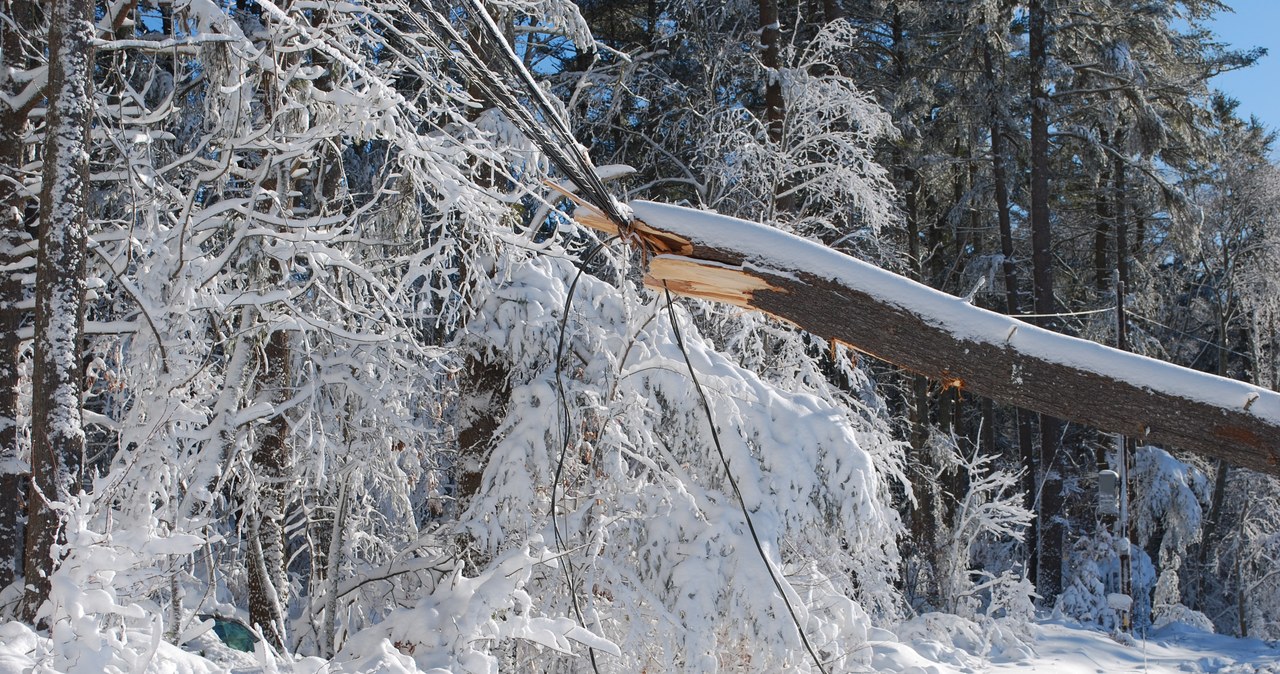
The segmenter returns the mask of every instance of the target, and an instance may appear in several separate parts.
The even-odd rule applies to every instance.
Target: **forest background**
[[[1263,56],[1223,43],[1205,27],[1226,5],[1212,0],[726,0],[363,2],[165,0],[0,0],[0,589],[2,615],[49,631],[53,670],[137,663],[162,642],[189,643],[213,615],[240,618],[272,650],[358,664],[390,647],[426,668],[518,667],[541,671],[844,670],[866,665],[868,629],[929,611],[951,613],[994,641],[1044,607],[1104,629],[1139,629],[1179,622],[1232,634],[1280,638],[1280,486],[1273,477],[993,403],[759,315],[646,290],[630,251],[573,223],[573,205],[545,182],[566,179],[495,94],[494,81],[546,107],[538,120],[580,141],[619,200],[652,199],[743,217],[824,243],[970,301],[1050,328],[1274,390],[1280,376],[1280,174],[1271,159],[1274,135],[1209,84]],[[1128,475],[1121,520],[1099,505],[1108,470]],[[538,82],[526,88],[501,56],[506,42]]]

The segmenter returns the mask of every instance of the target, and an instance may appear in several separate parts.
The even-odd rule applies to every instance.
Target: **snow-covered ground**
[[[870,633],[871,662],[844,671],[867,671],[909,674],[967,674],[1039,671],[1060,674],[1120,674],[1139,671],[1157,674],[1243,674],[1257,672],[1280,673],[1280,648],[1256,639],[1239,639],[1205,632],[1175,624],[1141,636],[1119,638],[1068,622],[1051,620],[979,632],[975,624],[942,614],[927,614],[890,630],[874,629]],[[229,652],[210,652],[206,638],[193,645],[220,662],[163,643],[157,645],[148,665],[136,661],[134,671],[161,674],[251,674],[273,672],[300,674],[325,674],[341,672],[381,672],[387,674],[412,674],[418,671],[412,659],[397,652],[390,645],[364,658],[333,665],[311,657],[295,663],[252,664],[252,655]],[[0,674],[26,674],[66,671],[50,667],[58,655],[49,651],[48,642],[23,624],[0,624]]]
[[[1280,648],[1256,639],[1241,639],[1208,633],[1176,623],[1143,635],[1118,639],[1104,632],[1089,629],[1069,621],[1044,621],[1022,626],[995,639],[964,631],[964,623],[953,616],[930,613],[898,627],[894,633],[873,629],[873,650],[872,671],[917,674],[965,674],[1038,671],[1059,674],[1117,674],[1135,672],[1194,674],[1240,674],[1256,672],[1280,672]]]

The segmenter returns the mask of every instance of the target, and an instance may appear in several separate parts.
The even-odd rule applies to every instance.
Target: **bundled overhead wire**
[[[475,36],[470,41],[460,34],[449,20],[428,0],[419,4],[429,26],[414,12],[408,17],[416,23],[432,46],[451,59],[469,85],[474,86],[488,102],[503,112],[512,123],[543,152],[553,165],[575,184],[586,201],[598,209],[625,231],[630,221],[603,183],[584,148],[577,141],[561,110],[553,104],[515,53],[479,0],[464,0],[472,17]],[[481,57],[475,50],[478,44],[491,48],[489,61]],[[518,92],[506,83],[510,80],[518,81],[523,91]]]

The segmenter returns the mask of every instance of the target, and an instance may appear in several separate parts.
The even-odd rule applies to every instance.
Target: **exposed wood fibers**
[[[751,302],[754,293],[761,290],[786,291],[772,286],[767,282],[742,269],[704,262],[690,258],[667,255],[659,255],[650,259],[645,280],[646,285],[659,288],[664,287],[677,294],[722,302],[749,309],[758,310]]]

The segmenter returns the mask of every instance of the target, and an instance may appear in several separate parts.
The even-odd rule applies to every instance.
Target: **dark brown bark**
[[[85,308],[85,263],[88,228],[88,133],[92,113],[93,3],[86,0],[56,0],[51,6],[49,36],[50,63],[40,211],[39,249],[36,272],[36,316],[32,380],[31,479],[28,497],[28,523],[24,561],[26,592],[19,608],[20,618],[31,622],[48,594],[54,562],[51,551],[61,532],[61,519],[50,502],[65,501],[79,490],[79,473],[85,440],[81,423],[81,383],[80,366]]]
[[[783,141],[786,110],[781,80],[781,63],[780,54],[781,32],[779,20],[778,0],[758,0],[761,37],[761,61],[765,71],[765,115],[767,136],[770,143],[780,146]],[[774,187],[775,196],[773,206],[775,215],[792,209],[796,201],[794,195],[787,192],[791,186],[785,176],[778,176],[778,182]]]
[[[1049,97],[1046,89],[1047,59],[1046,9],[1043,0],[1031,0],[1028,10],[1031,75],[1030,147],[1030,223],[1032,238],[1033,287],[1035,311],[1042,316],[1057,313],[1054,293],[1049,200],[1049,142],[1048,129]],[[1037,511],[1039,558],[1036,588],[1047,604],[1052,604],[1061,589],[1061,569],[1064,531],[1059,515],[1063,505],[1062,481],[1060,456],[1062,425],[1057,418],[1042,414],[1040,419],[1039,504]],[[1057,320],[1042,317],[1040,324],[1051,329],[1056,328]]]
[[[459,457],[457,472],[457,500],[464,506],[480,491],[484,468],[509,399],[510,390],[507,365],[495,359],[485,359],[472,355],[467,358],[462,381],[462,398],[464,424],[458,433]]]
[[[672,291],[764,311],[822,337],[834,339],[949,386],[1109,432],[1144,437],[1150,443],[1196,452],[1268,474],[1280,474],[1280,394],[1246,384],[1129,354],[1088,341],[1053,333],[955,300],[948,303],[914,282],[831,250],[746,221],[648,202],[631,202],[641,220],[632,226],[638,239],[648,248],[649,283],[666,284]],[[1134,371],[1127,378],[1089,369],[1073,359]],[[580,209],[579,221],[609,232],[609,223]],[[978,323],[1003,335],[956,334]],[[1202,388],[1234,402],[1214,404],[1197,396]],[[804,249],[805,262],[777,258]],[[838,268],[844,281],[832,280],[830,271]],[[910,306],[911,301],[926,297],[924,307]],[[1184,393],[1187,383],[1195,382],[1196,393]],[[779,236],[786,240],[785,251],[778,252]]]
[[[1129,287],[1129,259],[1130,253],[1128,241],[1128,222],[1126,168],[1123,158],[1115,157],[1113,167],[1115,228],[1116,244],[1116,269],[1118,282],[1117,293]],[[1127,350],[1127,331],[1123,322],[1127,319],[1122,311],[1119,315],[1122,322],[1117,335],[1122,341],[1118,345],[1120,349]]]
[[[778,0],[759,0],[759,21],[761,32],[762,64],[766,70],[765,96],[767,132],[770,142],[778,143],[782,142],[785,111],[779,70],[780,66],[780,31],[778,5]]]
[[[1109,170],[1103,169],[1098,181],[1096,190],[1094,244],[1094,281],[1095,289],[1100,293],[1105,293],[1110,287],[1111,268],[1109,251],[1111,232],[1111,221],[1112,217],[1110,199],[1113,198],[1110,182]]]
[[[1231,467],[1220,459],[1216,463],[1216,473],[1213,491],[1197,551],[1196,568],[1197,587],[1192,608],[1203,610],[1207,589],[1202,580],[1208,576],[1207,567],[1209,551],[1216,547],[1219,538],[1229,474]]]
[[[911,538],[908,548],[935,573],[939,568],[937,537],[938,517],[938,488],[933,476],[936,472],[933,459],[927,447],[930,433],[930,410],[929,387],[926,377],[909,372],[909,441],[913,466],[912,489],[915,503],[910,512]],[[904,187],[904,217],[906,228],[908,262],[911,278],[919,282],[924,278],[920,243],[918,174],[912,167],[906,166],[900,151],[897,155]],[[938,590],[935,576],[930,574],[931,583],[915,589],[930,603],[936,603]]]
[[[1049,192],[1049,153],[1048,116],[1049,100],[1045,82],[1047,66],[1046,31],[1046,13],[1043,0],[1031,0],[1029,7],[1029,45],[1031,65],[1030,160],[1030,223],[1032,239],[1033,288],[1035,312],[1039,314],[1051,314],[1057,312],[1053,291],[1052,247],[1050,225]],[[1037,322],[1051,328],[1056,322],[1045,317]]]
[[[22,516],[26,505],[22,495],[29,476],[27,465],[20,460],[17,419],[19,396],[20,329],[24,313],[19,306],[25,296],[19,264],[23,256],[19,249],[31,240],[26,230],[28,200],[16,186],[24,182],[20,169],[26,163],[27,149],[24,139],[27,127],[27,111],[0,103],[0,590],[12,583],[19,576],[22,542]],[[0,71],[25,69],[33,65],[32,60],[23,54],[22,39],[35,34],[37,19],[34,5],[22,0],[0,3],[0,12],[10,19],[0,23]],[[0,92],[11,96],[18,93],[21,85],[0,73]]]

